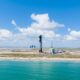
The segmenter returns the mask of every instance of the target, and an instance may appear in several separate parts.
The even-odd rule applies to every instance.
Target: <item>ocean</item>
[[[71,62],[67,61],[16,61],[2,60],[4,61],[0,61],[0,80],[80,80],[80,62],[76,62],[70,61]]]

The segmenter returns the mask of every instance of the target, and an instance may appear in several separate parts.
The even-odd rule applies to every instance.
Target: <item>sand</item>
[[[0,61],[4,60],[17,61],[74,61],[72,62],[77,61],[79,61],[80,63],[80,58],[53,58],[41,57],[43,58],[39,57],[33,58],[28,58],[16,57],[0,57]]]

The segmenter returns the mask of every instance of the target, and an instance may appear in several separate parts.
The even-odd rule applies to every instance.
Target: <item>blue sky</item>
[[[9,27],[11,30],[10,26],[11,27],[10,23],[11,19],[15,19],[19,25],[24,26],[29,25],[31,22],[30,15],[33,13],[39,14],[44,13],[48,13],[51,19],[53,19],[59,22],[64,23],[67,27],[69,26],[73,28],[79,29],[80,21],[79,23],[80,19],[80,15],[79,17],[80,11],[80,0],[0,0],[0,26],[1,26],[5,27],[6,25],[9,26]]]
[[[35,14],[35,18],[37,15],[48,14],[48,16],[51,22],[53,19],[56,22],[60,24],[64,24],[64,27],[62,28],[56,29],[52,31],[56,33],[57,34],[61,34],[59,35],[66,37],[67,39],[65,40],[79,40],[80,38],[80,0],[0,0],[0,29],[5,29],[6,31],[6,29],[15,34],[17,34],[19,32],[21,34],[18,29],[16,29],[14,25],[10,22],[13,20],[13,22],[17,24],[16,27],[18,27],[18,26],[23,29],[24,28],[28,29],[26,28],[31,27],[31,25],[34,21],[35,23],[35,19],[31,19],[31,15],[34,14]],[[68,30],[69,28],[69,32]]]

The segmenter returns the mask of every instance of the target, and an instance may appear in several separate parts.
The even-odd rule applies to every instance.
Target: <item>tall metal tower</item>
[[[43,53],[41,52],[43,52],[42,49],[42,35],[40,35],[39,38],[40,47],[39,52]]]

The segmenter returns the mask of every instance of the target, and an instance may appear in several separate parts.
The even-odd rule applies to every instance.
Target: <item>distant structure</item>
[[[31,45],[30,48],[36,48],[36,46],[35,45]]]
[[[39,38],[40,47],[39,52],[43,53],[41,52],[43,52],[42,49],[42,35],[40,35]]]
[[[56,54],[56,52],[54,48],[52,50],[53,55],[54,54]]]

